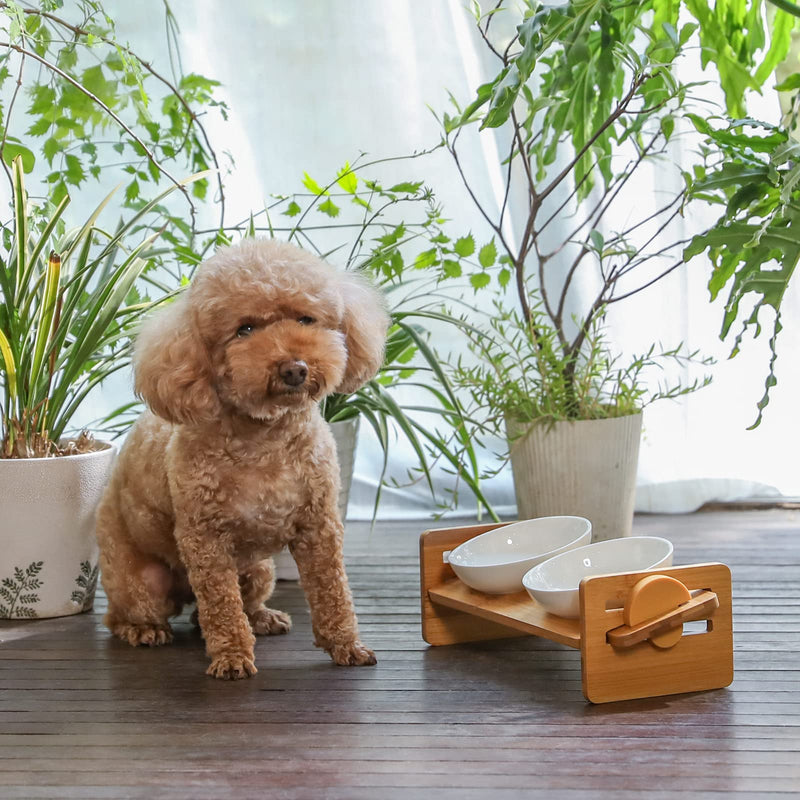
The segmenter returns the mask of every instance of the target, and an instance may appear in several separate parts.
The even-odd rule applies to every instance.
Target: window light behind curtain
[[[229,122],[210,127],[218,149],[232,152],[237,168],[226,184],[231,221],[243,219],[272,193],[286,193],[298,188],[304,171],[326,177],[363,150],[375,157],[403,154],[431,146],[439,140],[437,124],[428,108],[445,109],[448,89],[463,101],[497,68],[485,59],[470,16],[459,0],[413,1],[245,0],[223,5],[215,0],[179,1],[172,6],[180,24],[184,67],[220,80],[231,111]],[[698,260],[655,288],[617,306],[609,334],[627,352],[642,352],[653,340],[699,348],[718,357],[712,386],[678,403],[664,402],[647,410],[640,460],[638,510],[686,511],[708,500],[772,494],[800,495],[800,475],[793,456],[798,442],[797,404],[800,385],[794,354],[800,351],[800,290],[796,284],[786,303],[778,369],[779,382],[759,430],[744,430],[755,419],[755,403],[761,395],[767,360],[767,341],[746,342],[741,355],[727,361],[728,346],[717,341],[722,307],[708,303],[708,268]],[[490,238],[444,152],[398,168],[397,179],[414,178],[432,186],[456,232],[474,231],[477,238]],[[121,40],[136,42],[141,53],[163,60],[161,28],[152,22],[161,5],[152,0],[153,15],[139,5],[113,0],[105,4],[116,21]],[[369,519],[382,457],[367,425],[362,425],[349,517]],[[431,511],[430,495],[421,483],[406,489],[384,489],[380,517],[427,517]],[[496,193],[500,176],[495,146],[487,136],[463,154],[485,197]],[[515,513],[510,468],[486,484],[486,492],[501,513]],[[391,472],[401,478],[414,457],[401,440],[391,451]],[[108,408],[127,399],[128,385],[121,381],[100,401]],[[767,95],[755,112],[775,120],[778,101]],[[470,513],[475,506],[463,490],[461,512]],[[643,193],[651,190],[652,182],[641,175]],[[449,475],[437,477],[440,486],[448,485]]]

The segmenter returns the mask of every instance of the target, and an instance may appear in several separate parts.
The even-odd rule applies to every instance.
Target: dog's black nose
[[[282,362],[279,367],[279,374],[281,378],[288,386],[295,387],[301,386],[306,380],[308,373],[308,368],[305,362],[297,360]]]

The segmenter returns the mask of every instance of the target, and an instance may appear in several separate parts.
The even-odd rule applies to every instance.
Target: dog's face
[[[222,250],[201,266],[191,287],[177,302],[159,312],[144,325],[136,343],[135,362],[136,389],[155,413],[176,423],[206,422],[232,411],[255,419],[270,420],[315,401],[335,391],[352,391],[374,375],[381,363],[388,320],[380,294],[356,276],[339,272],[309,254],[290,245],[268,240],[247,240],[240,245]]]

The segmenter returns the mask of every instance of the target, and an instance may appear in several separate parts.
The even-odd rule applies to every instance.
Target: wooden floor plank
[[[175,622],[176,643],[156,650],[134,649],[110,639],[101,622],[106,600],[100,596],[92,614],[56,620],[0,624],[0,798],[16,799],[227,798],[386,798],[456,800],[519,798],[667,798],[730,794],[746,797],[800,794],[800,512],[792,510],[636,517],[635,533],[666,536],[675,543],[675,564],[719,560],[732,566],[736,678],[729,689],[591,707],[581,695],[580,653],[552,642],[528,637],[431,649],[420,639],[417,546],[422,525],[405,522],[348,525],[346,557],[363,638],[377,650],[380,664],[372,668],[337,668],[313,645],[308,612],[299,587],[279,582],[271,604],[292,614],[295,626],[290,635],[258,640],[258,676],[229,685],[206,678],[203,641],[185,616]]]

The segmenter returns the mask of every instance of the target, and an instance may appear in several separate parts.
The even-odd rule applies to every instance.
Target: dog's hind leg
[[[137,551],[130,541],[121,514],[109,503],[103,503],[98,511],[97,535],[100,546],[101,581],[108,599],[108,611],[103,621],[114,635],[134,646],[141,645],[155,646],[169,643],[172,639],[172,630],[168,622],[169,617],[180,611],[172,595],[173,577],[170,568],[162,562],[144,555]]]
[[[240,585],[244,609],[255,635],[270,635],[286,633],[291,629],[291,619],[289,615],[283,612],[265,607],[264,603],[271,597],[275,586],[275,570],[273,560],[269,558],[257,563],[246,570],[240,577]]]

